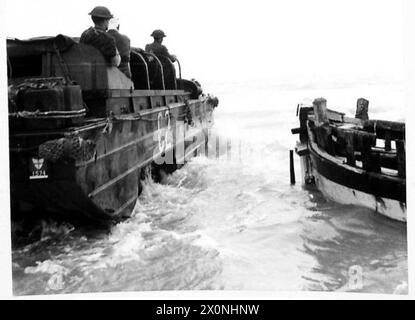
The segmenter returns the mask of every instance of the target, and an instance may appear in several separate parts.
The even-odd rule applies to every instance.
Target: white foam
[[[37,266],[26,267],[24,270],[25,273],[28,274],[44,273],[53,274],[61,274],[65,275],[69,273],[69,270],[65,267],[53,261],[49,260],[46,260],[42,262],[36,262]]]

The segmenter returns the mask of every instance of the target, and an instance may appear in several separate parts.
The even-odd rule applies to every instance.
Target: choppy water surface
[[[159,184],[147,179],[132,217],[106,231],[85,232],[67,224],[44,221],[39,224],[42,240],[23,245],[16,245],[13,251],[13,278],[14,294],[45,294],[109,291],[175,290],[293,290],[352,291],[386,293],[407,293],[407,258],[406,225],[377,216],[369,210],[327,202],[318,192],[305,191],[298,182],[294,187],[289,184],[288,150],[293,148],[296,139],[289,130],[298,125],[295,115],[296,104],[304,98],[326,97],[331,108],[353,114],[356,99],[362,96],[370,100],[370,116],[379,118],[402,120],[402,91],[399,84],[362,84],[358,86],[340,86],[323,90],[307,87],[289,87],[279,84],[215,83],[208,90],[220,97],[220,106],[216,111],[214,133],[223,141],[230,141],[231,152],[218,158],[197,157]],[[300,167],[296,157],[296,174],[299,181]]]

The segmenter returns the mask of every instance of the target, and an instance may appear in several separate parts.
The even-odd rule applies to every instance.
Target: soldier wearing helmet
[[[109,24],[109,30],[106,32],[113,37],[116,43],[116,46],[119,52],[121,58],[121,62],[119,68],[127,77],[131,78],[130,61],[130,53],[131,49],[129,37],[125,35],[120,33],[119,30],[120,26],[118,18],[112,18]]]
[[[174,62],[175,60],[176,62],[176,56],[169,53],[168,49],[163,45],[162,46],[163,38],[166,37],[165,33],[161,30],[157,29],[156,31],[155,29],[151,35],[154,39],[154,42],[146,45],[145,50],[147,52],[152,53],[157,56],[163,56],[167,57]]]
[[[109,22],[113,16],[109,10],[105,7],[101,6],[97,6],[89,13],[94,23],[94,27],[91,27],[83,32],[80,39],[80,43],[88,44],[93,46],[100,50],[103,55],[108,62],[115,66],[120,66],[121,58],[117,49],[115,40],[106,32],[108,28]]]

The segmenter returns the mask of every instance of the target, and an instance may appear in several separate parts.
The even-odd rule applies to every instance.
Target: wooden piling
[[[386,131],[384,135],[385,145],[385,151],[391,151],[391,134],[388,130],[387,133]]]
[[[363,98],[359,98],[357,101],[356,111],[355,118],[357,118],[363,120],[369,120],[368,113],[368,111],[369,101]]]
[[[347,160],[346,164],[353,166],[355,165],[355,143],[354,134],[353,130],[333,127],[333,132],[334,136],[338,139],[338,148],[341,148],[341,150],[338,150],[340,154],[342,154],[346,156]]]
[[[299,111],[300,129],[300,133],[299,131],[300,136],[300,140],[301,142],[305,142],[308,140],[307,125],[307,121],[309,112],[314,108],[311,107],[301,107]]]
[[[372,147],[374,147],[376,143],[376,135],[372,133],[368,133],[363,131],[354,130],[339,128],[335,128],[333,131],[334,134],[339,140],[344,147],[344,152],[346,156],[348,165],[355,166],[356,158],[355,151],[360,151],[361,155],[359,158],[361,159],[364,169],[374,171],[380,171],[380,156],[372,151]]]
[[[316,98],[313,102],[313,108],[315,120],[315,130],[317,143],[322,149],[331,154],[334,154],[334,147],[332,143],[331,136],[331,127],[329,126],[329,122],[327,112],[327,103],[326,99],[322,98]]]
[[[323,98],[316,98],[313,102],[313,108],[315,117],[315,121],[317,125],[318,124],[328,123],[327,108],[327,100]]]
[[[403,140],[397,140],[395,141],[396,145],[397,156],[398,168],[398,176],[401,177],[406,177],[406,163],[405,156],[406,158],[405,141]]]
[[[324,133],[325,139],[325,149],[327,153],[334,156],[335,154],[335,145],[332,138],[332,127],[326,124],[322,126],[322,132]]]
[[[296,181],[295,180],[295,174],[294,165],[293,154],[293,150],[291,150],[289,151],[290,165],[290,181],[291,185],[294,185]]]
[[[344,133],[344,140],[346,144],[346,152],[347,164],[353,166],[355,166],[355,160],[356,162],[355,153],[355,144],[354,133],[353,131],[345,130]]]
[[[372,152],[372,148],[376,143],[376,137],[374,134],[370,134],[362,132],[357,137],[359,140],[359,145],[361,146],[362,162],[362,168],[365,170],[375,172],[380,172],[381,169],[380,164],[380,158],[379,153]]]
[[[326,124],[321,124],[323,125],[316,126],[314,131],[316,136],[317,145],[328,153],[332,155],[335,155],[335,147],[332,138],[332,128],[330,125]]]

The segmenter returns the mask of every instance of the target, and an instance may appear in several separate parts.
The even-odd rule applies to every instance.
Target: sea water
[[[296,185],[290,185],[289,164],[289,150],[294,148],[297,137],[292,135],[290,129],[299,126],[295,111],[299,103],[310,104],[314,98],[325,97],[328,101],[328,107],[353,117],[357,98],[364,97],[370,101],[369,116],[373,118],[404,121],[403,87],[400,82],[381,81],[377,80],[323,84],[273,81],[218,81],[207,84],[208,91],[218,96],[221,103],[215,111],[215,121],[210,140],[225,146],[219,154],[199,155],[158,184],[147,177],[131,218],[114,226],[108,231],[85,231],[66,223],[40,221],[38,226],[39,238],[30,243],[15,244],[12,251],[13,289],[15,295],[118,291],[176,290],[250,290],[341,291],[387,293],[407,293],[407,248],[406,225],[380,216],[365,208],[340,205],[327,200],[318,191],[306,190],[301,185],[299,158],[295,156]]]

